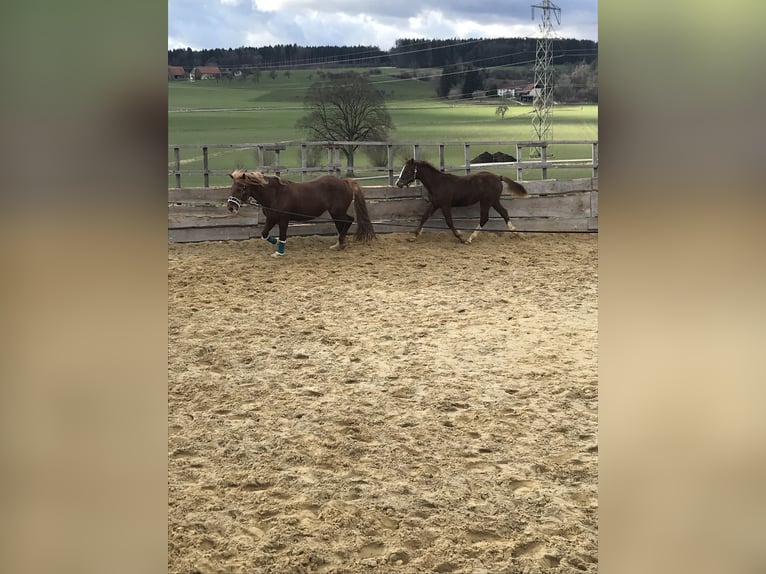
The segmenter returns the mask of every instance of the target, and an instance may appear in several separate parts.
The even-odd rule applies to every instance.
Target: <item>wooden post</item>
[[[279,167],[280,163],[280,148],[275,146],[274,150],[275,156],[275,161],[274,159],[275,165],[274,164],[275,169],[275,174],[278,178],[280,175]]]
[[[523,180],[523,168],[519,166],[523,160],[523,148],[521,144],[517,143],[516,146],[516,152],[517,166],[516,173],[517,171],[516,180]]]
[[[470,168],[470,143],[465,143],[464,145],[465,161],[465,173],[466,175],[470,174],[471,169]]]
[[[443,144],[439,144],[439,167],[441,172],[445,172],[445,145]]]
[[[180,151],[179,147],[174,147],[175,172],[175,179],[177,188],[181,188],[181,177],[180,168],[181,167],[180,160]]]
[[[263,169],[264,163],[264,146],[260,145],[258,145],[256,149],[257,157],[256,156],[257,161],[257,165],[259,170]]]
[[[418,160],[419,158],[419,144],[414,144],[413,147],[413,159]]]
[[[389,186],[394,186],[394,178],[393,155],[393,145],[389,143],[387,146],[387,160],[388,176],[388,180]]]
[[[593,142],[592,145],[592,177],[597,179],[598,175],[598,142]]]
[[[305,181],[307,164],[308,162],[308,157],[307,146],[305,143],[301,143],[301,169],[302,167],[301,176],[301,181]]]
[[[547,179],[547,169],[546,165],[547,161],[547,143],[541,144],[541,161],[543,165],[541,172],[541,179]]]
[[[209,181],[209,176],[208,153],[208,147],[204,145],[202,149],[203,151],[203,170],[204,188],[210,188]]]

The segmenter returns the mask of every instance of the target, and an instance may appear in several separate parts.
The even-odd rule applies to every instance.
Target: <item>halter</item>
[[[414,165],[414,169],[412,177],[412,181],[411,179],[407,184],[404,185],[408,186],[414,181],[417,179],[417,168],[418,170],[417,164],[412,164]]]
[[[229,196],[227,200],[229,202],[234,203],[236,204],[238,209],[241,208],[242,204],[242,201],[233,196]]]

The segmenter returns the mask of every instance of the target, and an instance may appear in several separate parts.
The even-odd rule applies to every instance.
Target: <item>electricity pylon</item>
[[[534,114],[532,123],[536,140],[542,142],[552,138],[552,120],[553,88],[552,71],[551,67],[553,26],[551,22],[551,13],[555,16],[557,22],[560,26],[561,21],[560,16],[561,8],[549,0],[541,0],[540,4],[532,5],[532,18],[535,18],[535,7],[541,10],[540,36],[537,41],[536,53],[533,110]],[[534,157],[540,157],[542,148],[531,148],[530,155]]]

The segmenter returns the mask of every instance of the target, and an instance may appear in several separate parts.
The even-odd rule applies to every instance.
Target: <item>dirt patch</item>
[[[173,573],[283,573],[436,572],[471,573],[597,572],[597,236],[592,234],[481,234],[471,246],[461,245],[448,233],[428,233],[412,244],[404,234],[382,235],[375,246],[352,245],[344,252],[331,251],[332,237],[288,238],[286,258],[271,258],[272,246],[262,240],[169,245],[169,571]]]

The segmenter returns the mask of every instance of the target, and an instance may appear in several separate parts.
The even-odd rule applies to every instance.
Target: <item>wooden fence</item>
[[[192,178],[206,188],[211,186],[211,176],[220,181],[233,170],[231,153],[235,154],[237,162],[244,161],[247,168],[284,176],[288,179],[304,181],[326,173],[341,176],[346,176],[346,168],[341,161],[341,148],[345,146],[357,146],[356,161],[362,161],[368,151],[377,150],[381,166],[354,165],[354,173],[365,183],[392,186],[404,162],[401,158],[396,159],[395,154],[422,159],[420,154],[439,155],[429,161],[442,171],[467,174],[481,169],[504,170],[516,180],[531,180],[530,174],[539,175],[541,180],[560,170],[576,170],[593,178],[598,178],[598,142],[594,140],[552,140],[545,141],[410,142],[289,141],[272,143],[218,144],[170,144],[168,169],[169,187],[182,188]],[[471,156],[487,150],[497,150],[499,147],[509,151],[518,161],[483,164],[471,163]],[[578,150],[577,154],[591,156],[578,159],[558,159],[552,156],[551,150]],[[454,165],[447,165],[447,149]]]
[[[531,197],[522,200],[505,194],[501,199],[508,210],[512,222],[520,232],[595,232],[598,228],[598,177],[569,180],[523,181],[524,185]],[[184,188],[168,190],[168,229],[170,242],[194,242],[212,240],[240,240],[259,237],[265,219],[257,206],[244,204],[237,215],[230,214],[226,208],[226,199],[230,194],[230,187],[212,188]],[[426,206],[426,190],[421,186],[400,189],[395,187],[363,187],[371,218],[378,233],[414,231]],[[288,235],[333,235],[337,232],[327,213],[319,221],[290,224]],[[453,220],[457,228],[473,230],[479,222],[479,204],[453,210]],[[490,208],[490,220],[484,229],[489,231],[507,231],[504,221]],[[426,224],[425,231],[448,229],[440,210]],[[353,206],[348,212],[353,215]],[[350,234],[356,229],[353,225]]]

